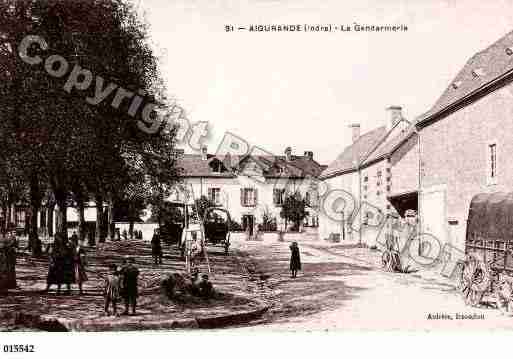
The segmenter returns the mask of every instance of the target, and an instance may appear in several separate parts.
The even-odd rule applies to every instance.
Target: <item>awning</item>
[[[396,210],[401,217],[404,217],[406,210],[413,210],[418,211],[418,191],[414,191],[410,192],[404,193],[387,197],[388,200]]]

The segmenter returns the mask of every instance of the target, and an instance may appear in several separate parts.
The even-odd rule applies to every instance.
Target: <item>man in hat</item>
[[[132,315],[135,315],[136,310],[136,306],[138,294],[138,279],[139,271],[135,264],[134,258],[130,257],[125,257],[123,263],[123,267],[121,271],[122,279],[122,294],[124,298],[125,304],[125,311],[123,312],[124,316],[129,314],[129,306],[132,310]]]

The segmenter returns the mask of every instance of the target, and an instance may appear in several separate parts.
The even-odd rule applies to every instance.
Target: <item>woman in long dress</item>
[[[87,264],[86,252],[83,247],[79,243],[74,249],[74,263],[75,265],[74,269],[75,273],[74,277],[79,287],[79,293],[81,294],[83,293],[82,286],[84,282],[88,280],[88,277],[85,268]]]
[[[301,264],[299,248],[297,242],[292,242],[291,246],[290,247],[291,252],[290,265],[290,269],[292,278],[296,278],[297,276],[297,271],[302,269],[301,268]]]

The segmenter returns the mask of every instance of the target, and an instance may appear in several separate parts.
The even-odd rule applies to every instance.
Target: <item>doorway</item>
[[[254,216],[252,215],[243,215],[242,220],[243,229],[245,232],[249,230],[249,235],[251,236],[253,235],[254,221]]]

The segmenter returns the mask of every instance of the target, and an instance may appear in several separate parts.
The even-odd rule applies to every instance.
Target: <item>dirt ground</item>
[[[309,240],[300,242],[303,269],[297,279],[291,279],[288,270],[290,251],[288,242],[239,242],[239,248],[258,264],[254,270],[266,279],[267,296],[273,299],[274,305],[264,319],[239,330],[293,330],[297,331],[342,330],[418,330],[422,331],[435,329],[452,330],[492,330],[513,328],[513,317],[501,315],[498,310],[487,306],[475,308],[465,306],[452,280],[443,277],[435,271],[423,270],[411,274],[385,272],[381,268],[379,251],[348,245]]]
[[[102,313],[101,277],[110,262],[119,262],[125,254],[137,255],[136,263],[141,269],[141,296],[139,314],[142,321],[164,315],[176,318],[213,313],[228,313],[254,305],[254,300],[270,305],[270,310],[259,320],[229,330],[243,331],[276,330],[311,331],[340,330],[456,330],[492,330],[513,328],[513,317],[501,315],[499,311],[490,307],[473,308],[465,306],[453,282],[434,271],[424,270],[408,274],[384,272],[380,267],[381,252],[347,244],[335,244],[309,238],[299,242],[303,267],[297,278],[291,278],[289,270],[290,242],[266,241],[248,241],[240,238],[233,240],[230,256],[222,255],[222,248],[209,248],[209,259],[214,271],[212,279],[216,288],[229,295],[223,300],[209,303],[199,302],[186,305],[177,303],[162,305],[156,285],[159,278],[168,273],[184,269],[175,249],[166,250],[163,267],[152,265],[149,242],[111,243],[100,249],[90,251],[90,279],[85,287],[86,294],[80,297],[75,286],[71,296],[40,293],[44,287],[47,268],[47,260],[34,260],[23,254],[18,260],[18,282],[20,289],[0,299],[1,312],[31,309],[42,313],[72,317],[95,318]]]
[[[165,299],[160,290],[160,281],[170,274],[177,272],[183,273],[185,269],[184,261],[179,258],[179,252],[175,246],[164,246],[163,265],[155,265],[151,256],[150,243],[145,241],[121,241],[104,244],[95,249],[87,248],[88,267],[87,272],[89,279],[83,286],[84,294],[79,296],[77,285],[72,285],[71,294],[67,295],[65,285],[58,296],[55,285],[51,287],[48,293],[44,292],[49,260],[45,257],[35,259],[22,251],[18,254],[16,271],[18,289],[9,291],[8,296],[0,296],[0,311],[4,314],[20,312],[41,315],[52,318],[63,318],[67,320],[93,320],[103,317],[104,300],[103,296],[104,278],[111,263],[121,264],[124,257],[129,254],[135,258],[135,264],[140,270],[137,321],[151,321],[165,319],[177,320],[198,317],[208,317],[228,314],[262,306],[254,298],[259,298],[257,285],[251,279],[244,266],[240,263],[238,250],[232,251],[229,256],[224,255],[224,249],[220,247],[209,247],[209,261],[212,272],[210,277],[217,293],[214,299],[190,298],[183,300],[170,301]],[[123,321],[133,321],[134,317],[111,317],[112,325],[119,327]],[[205,261],[200,267],[201,272],[209,272]],[[118,303],[118,313],[122,312],[124,308],[123,303]],[[8,326],[4,322],[4,329],[24,329]],[[25,246],[22,240],[20,247]]]

